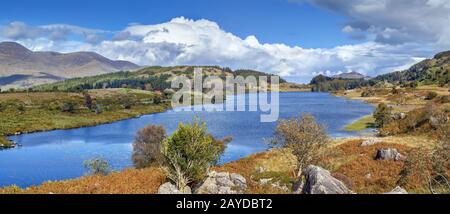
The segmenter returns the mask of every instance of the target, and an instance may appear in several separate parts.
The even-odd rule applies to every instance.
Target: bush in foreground
[[[173,181],[180,191],[184,191],[187,186],[201,182],[206,177],[209,167],[215,164],[218,160],[223,151],[224,146],[213,138],[207,131],[206,125],[195,119],[193,123],[187,124],[180,123],[178,129],[168,139],[163,141],[162,146],[162,152],[167,159],[168,178]]]
[[[311,115],[302,115],[302,116],[280,121],[277,126],[275,131],[275,135],[271,143],[275,145],[280,145],[291,150],[297,161],[297,166],[296,173],[297,177],[301,178],[303,170],[317,158],[320,150],[322,148],[329,142],[329,138],[324,127],[316,122],[314,117]]]
[[[84,163],[84,166],[86,170],[87,170],[89,175],[107,175],[112,171],[108,163],[105,159],[98,157],[100,158],[94,158],[90,160],[86,160]]]
[[[139,130],[136,136],[135,141],[133,144],[133,151],[132,158],[135,168],[143,168],[148,167],[152,165],[161,165],[164,163],[165,159],[164,155],[161,152],[161,144],[167,137],[165,129],[162,126],[150,125],[140,130]]]

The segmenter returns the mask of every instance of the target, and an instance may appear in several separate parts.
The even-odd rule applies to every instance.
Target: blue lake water
[[[260,151],[267,150],[268,146],[264,140],[272,136],[276,123],[260,123],[261,112],[225,112],[206,112],[178,111],[170,110],[163,113],[154,114],[98,126],[66,130],[61,130],[20,135],[10,137],[11,140],[23,145],[21,148],[0,151],[0,186],[17,185],[23,187],[40,184],[45,181],[66,179],[78,177],[84,175],[83,161],[101,156],[106,159],[114,169],[118,170],[132,166],[131,156],[132,150],[132,144],[136,131],[150,124],[156,124],[164,126],[170,134],[175,130],[180,122],[190,122],[196,115],[207,124],[208,130],[217,138],[232,136],[233,140],[228,146],[221,159],[221,163],[232,161]],[[372,113],[374,107],[359,101],[345,99],[324,93],[294,92],[280,94],[280,118],[287,118],[304,113],[312,113],[319,122],[325,125],[329,134],[333,137],[344,137],[359,134],[354,132],[347,132],[342,130],[345,125],[365,115]],[[236,99],[245,99],[245,95],[240,95]]]

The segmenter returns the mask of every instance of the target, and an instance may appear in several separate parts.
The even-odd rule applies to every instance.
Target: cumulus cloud
[[[58,24],[39,26],[30,26],[23,22],[17,21],[8,24],[4,26],[0,26],[0,35],[6,39],[17,40],[32,40],[42,38],[48,38],[53,41],[64,40],[70,39],[69,36],[79,36],[83,38],[85,42],[91,43],[95,43],[101,41],[101,35],[107,34],[111,33],[110,32],[102,30],[83,28],[78,26],[62,24]]]
[[[450,48],[450,1],[446,0],[298,0],[295,2],[308,2],[319,7],[328,9],[341,14],[350,19],[342,31],[349,33],[354,32],[349,29],[359,29],[364,31],[377,42],[392,45],[401,44],[410,42],[425,43],[431,43],[435,45],[436,49],[443,48]]]
[[[217,65],[234,69],[243,68],[254,69],[280,75],[291,80],[299,82],[308,82],[316,73],[334,73],[354,71],[373,76],[380,73],[389,72],[406,65],[416,62],[416,56],[427,56],[431,53],[418,44],[401,44],[393,45],[384,42],[370,41],[354,45],[348,45],[331,48],[304,48],[296,46],[289,46],[281,43],[275,44],[261,43],[255,35],[250,35],[245,38],[241,38],[223,30],[217,23],[205,19],[195,20],[179,17],[164,23],[152,25],[134,24],[128,26],[121,31],[112,33],[110,38],[94,37],[80,40],[70,39],[70,34],[85,35],[102,35],[102,31],[91,30],[75,26],[59,25],[53,25],[27,28],[45,29],[44,33],[37,33],[32,30],[23,32],[20,27],[18,31],[7,30],[0,34],[0,39],[5,38],[13,39],[20,42],[33,50],[49,50],[65,52],[74,51],[94,51],[112,59],[127,60],[142,65]],[[350,26],[352,30],[363,28],[359,26]],[[366,8],[363,10],[373,10],[376,5],[371,8]],[[382,39],[388,39],[388,32]]]

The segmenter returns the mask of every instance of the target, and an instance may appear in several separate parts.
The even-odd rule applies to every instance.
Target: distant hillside
[[[315,92],[325,92],[339,90],[348,90],[361,87],[370,85],[374,85],[375,83],[374,81],[365,79],[363,78],[355,78],[329,77],[322,75],[318,75],[312,79],[310,83],[311,87],[311,90]],[[355,77],[355,74],[350,76]]]
[[[433,59],[427,59],[422,61],[403,71],[398,71],[378,76],[370,79],[361,74],[354,72],[329,77],[322,75],[315,76],[310,83],[312,91],[320,91],[327,92],[325,91],[345,90],[357,88],[365,86],[372,86],[380,82],[388,82],[394,84],[400,84],[405,85],[409,83],[414,83],[417,85],[425,85],[436,84],[442,86],[450,86],[450,51],[446,51],[435,55]]]
[[[169,67],[151,66],[132,72],[117,72],[108,74],[104,74],[90,77],[76,78],[66,80],[54,83],[39,85],[32,88],[33,90],[42,91],[79,91],[89,89],[112,88],[135,88],[149,90],[162,90],[170,88],[170,81],[173,77],[182,75],[192,79],[194,74],[193,72],[196,67],[202,67],[204,76],[217,76],[224,79],[228,76],[235,76],[240,75],[246,77],[250,75],[253,75],[258,78],[260,76],[275,76],[267,73],[251,70],[239,70],[233,71],[228,68],[221,68],[217,66],[181,66]],[[280,78],[280,83],[286,82],[284,79]]]
[[[136,70],[140,66],[127,61],[117,61],[111,60],[93,52],[58,53],[56,52],[34,52],[15,42],[0,42],[0,87],[4,89],[10,87],[29,87],[33,85],[58,81],[62,79],[80,77],[90,76],[124,70]]]
[[[400,84],[414,81],[420,84],[426,85],[430,84],[434,84],[445,85],[450,83],[450,51],[446,51],[435,55],[433,59],[427,59],[420,62],[414,65],[410,68],[406,70],[402,71],[398,71],[391,73],[386,74],[375,77],[374,80],[379,81],[386,81],[392,83],[400,83]]]
[[[368,77],[360,73],[352,71],[353,72],[344,73],[332,76],[334,77],[332,78],[341,79],[364,79]]]

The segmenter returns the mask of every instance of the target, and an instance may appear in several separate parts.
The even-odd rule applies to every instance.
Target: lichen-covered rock
[[[345,184],[332,176],[329,171],[317,166],[311,165],[304,170],[305,178],[306,176],[306,181],[303,189],[303,193],[308,194],[354,194],[351,190],[347,188]]]
[[[408,194],[408,192],[404,189],[399,186],[396,187],[392,190],[389,192],[383,194]]]
[[[303,179],[302,181],[301,179],[293,183],[292,190],[294,194],[301,194],[303,193],[304,185]]]
[[[361,143],[361,145],[362,147],[375,145],[376,144],[381,142],[380,140],[374,139],[369,139],[364,141]]]
[[[392,148],[388,148],[386,149],[378,149],[375,158],[375,160],[392,160],[396,161],[403,160],[406,158],[396,150],[398,149]]]
[[[196,193],[201,194],[241,194],[245,191],[247,187],[246,180],[243,176],[238,174],[225,172],[219,172],[211,171],[208,175],[207,179],[204,182],[197,190]]]
[[[190,187],[186,187],[184,191],[180,191],[177,187],[169,182],[166,182],[160,186],[158,190],[158,194],[191,194],[191,191]]]

